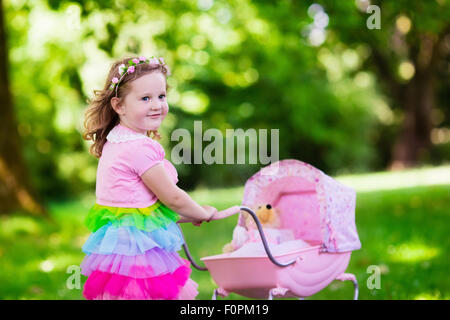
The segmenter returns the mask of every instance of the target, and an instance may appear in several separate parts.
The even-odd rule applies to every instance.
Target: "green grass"
[[[362,245],[361,249],[353,252],[347,271],[355,274],[359,282],[360,299],[450,299],[450,277],[446,274],[450,268],[448,256],[449,246],[450,185],[431,185],[391,190],[357,192],[356,224]],[[72,273],[66,272],[71,265],[79,265],[84,256],[80,249],[90,233],[82,222],[93,200],[92,196],[85,199],[66,203],[52,203],[50,207],[54,223],[19,214],[0,217],[0,299],[83,299],[81,292],[86,276],[81,276],[80,288],[68,289],[67,282]],[[229,242],[237,216],[217,221],[197,227],[186,224],[182,226],[192,255],[200,264],[200,257],[218,254],[225,243]],[[190,193],[199,203],[215,205],[219,210],[240,203],[243,187],[223,190],[206,190]],[[308,299],[352,299],[353,288],[350,282],[333,281],[328,287]],[[199,299],[210,299],[215,285],[208,272],[194,270],[191,277],[199,284]],[[367,282],[370,275],[366,269],[372,265],[378,266],[381,271],[380,289],[368,289]],[[227,299],[244,299],[232,293]]]

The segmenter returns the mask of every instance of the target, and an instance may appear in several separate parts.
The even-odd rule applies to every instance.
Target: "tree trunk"
[[[428,72],[425,74],[417,74],[406,87],[404,91],[404,98],[401,102],[404,112],[404,119],[400,133],[393,147],[392,156],[392,161],[390,165],[390,169],[399,169],[413,167],[420,163],[424,154],[429,148],[431,144],[430,137],[432,126],[431,114],[434,102],[434,85],[433,76]]]
[[[16,211],[24,211],[36,215],[47,215],[46,209],[41,204],[32,188],[23,158],[22,158],[20,137],[18,133],[16,121],[12,104],[12,98],[9,89],[7,41],[2,0],[0,0],[0,104],[0,203],[0,215]]]
[[[392,154],[392,160],[389,166],[392,169],[398,169],[416,166],[423,158],[428,151],[431,145],[430,137],[432,128],[432,120],[431,116],[434,105],[435,93],[435,73],[437,63],[441,57],[441,52],[440,47],[450,30],[449,25],[441,31],[439,36],[428,34],[423,34],[419,36],[420,42],[420,46],[415,50],[418,54],[414,56],[414,63],[416,71],[415,75],[402,92],[400,104],[403,108],[405,116],[400,134],[397,139],[393,147]]]

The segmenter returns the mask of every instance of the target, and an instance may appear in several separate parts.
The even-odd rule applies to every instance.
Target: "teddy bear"
[[[250,241],[257,241],[260,239],[256,224],[252,216],[248,212],[243,212],[244,220],[244,227],[239,225],[234,228],[233,235],[233,240],[225,245],[222,251],[225,253],[230,253],[240,248],[246,243]],[[280,218],[280,211],[268,204],[260,205],[256,208],[255,213],[262,225],[266,237],[269,242],[279,242],[279,239],[275,240],[270,235],[280,227],[281,223]]]

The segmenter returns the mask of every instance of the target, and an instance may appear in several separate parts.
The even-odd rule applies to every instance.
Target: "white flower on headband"
[[[120,73],[121,75],[126,68],[125,64],[121,64],[118,68],[119,75]]]
[[[149,64],[159,64],[160,63],[158,59],[156,58],[152,58],[151,60],[150,58]]]

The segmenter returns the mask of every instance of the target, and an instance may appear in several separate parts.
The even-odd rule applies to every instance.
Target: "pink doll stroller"
[[[254,219],[261,238],[263,250],[259,252],[235,254],[239,251],[201,258],[207,268],[198,266],[193,260],[185,243],[183,247],[188,258],[194,267],[200,270],[208,270],[218,287],[214,292],[212,299],[216,299],[218,294],[225,297],[232,292],[246,297],[260,299],[278,297],[297,297],[301,299],[315,294],[330,284],[333,280],[352,281],[354,285],[354,299],[358,299],[358,285],[355,275],[345,272],[349,262],[352,250],[360,249],[361,245],[357,232],[354,219],[356,196],[355,191],[333,179],[309,164],[296,160],[289,159],[274,163],[260,170],[246,182],[242,204],[219,212],[216,219],[221,219],[240,211],[237,227],[244,226],[243,212],[250,214]],[[281,247],[269,245],[262,226],[253,209],[263,204],[269,204],[280,212],[281,229],[289,230],[295,239],[283,243]]]

